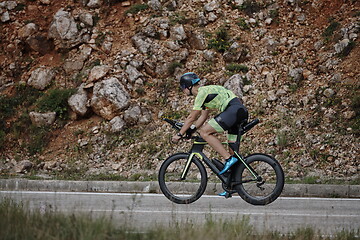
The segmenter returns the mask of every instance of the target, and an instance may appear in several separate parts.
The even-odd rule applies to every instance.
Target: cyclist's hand
[[[178,135],[174,135],[172,138],[172,142],[176,142],[175,143],[179,141],[181,138],[182,137]]]
[[[188,129],[187,130],[185,134],[185,137],[183,138],[187,139],[191,139],[193,133],[197,130],[195,126],[194,125],[192,126]]]

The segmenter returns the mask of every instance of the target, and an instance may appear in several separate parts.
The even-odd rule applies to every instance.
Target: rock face
[[[82,116],[86,115],[86,114],[88,111],[87,102],[88,104],[88,99],[86,91],[81,87],[80,87],[77,92],[68,99],[68,103],[71,108],[77,115]]]
[[[37,112],[30,112],[29,115],[32,123],[37,126],[47,126],[51,125],[55,122],[56,116],[56,112],[39,113]]]
[[[30,78],[29,78],[27,84],[35,88],[40,90],[44,90],[51,82],[54,79],[55,75],[54,71],[52,69],[44,67],[42,67],[35,69],[31,74]]]
[[[117,78],[112,77],[108,79],[98,82],[94,85],[93,94],[91,101],[91,106],[94,112],[100,116],[108,120],[112,119],[117,115],[124,109],[129,106],[130,97],[124,86],[121,84]]]
[[[234,92],[238,97],[242,98],[243,96],[243,78],[240,74],[236,74],[231,77],[225,82],[224,87],[225,87]]]
[[[48,34],[49,38],[54,38],[55,40],[55,45],[59,48],[70,48],[78,45],[83,41],[81,32],[78,29],[77,24],[74,19],[69,12],[65,11],[61,8],[55,15],[51,24],[49,28],[49,32]]]

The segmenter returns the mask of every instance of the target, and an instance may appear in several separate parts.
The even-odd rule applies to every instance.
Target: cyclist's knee
[[[207,125],[202,126],[199,130],[200,136],[205,139],[207,137],[211,135],[215,132],[213,128],[209,125],[205,124]]]

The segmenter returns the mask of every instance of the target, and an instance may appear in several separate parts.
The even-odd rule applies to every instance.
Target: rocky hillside
[[[160,119],[165,116],[183,120],[192,105],[192,98],[182,96],[176,80],[183,72],[194,71],[201,76],[203,84],[222,84],[240,95],[252,116],[261,119],[261,123],[244,138],[242,148],[244,154],[263,152],[273,155],[281,162],[289,180],[326,181],[331,178],[358,182],[360,167],[359,121],[360,111],[360,49],[359,45],[360,13],[360,2],[355,0],[174,0],[127,1],[107,0],[18,0],[0,2],[0,149],[0,173],[5,176],[36,176],[44,178],[105,179],[155,179],[157,170],[162,160],[174,151],[186,151],[189,143],[174,145],[168,142],[174,131]]]

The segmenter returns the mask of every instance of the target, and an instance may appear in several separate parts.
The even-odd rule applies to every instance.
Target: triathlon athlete
[[[216,151],[226,160],[223,170],[218,174],[222,174],[228,171],[232,165],[236,163],[238,159],[225,149],[221,142],[214,134],[227,131],[229,144],[235,143],[238,133],[240,124],[248,119],[248,112],[245,106],[241,102],[239,98],[231,91],[222,86],[217,85],[201,86],[199,85],[200,79],[194,72],[188,72],[181,76],[180,81],[180,87],[185,94],[189,96],[195,96],[195,101],[192,110],[186,119],[182,128],[172,139],[172,141],[177,142],[184,137],[186,133],[190,133],[192,124],[195,123],[195,129],[199,129],[200,136]],[[209,110],[213,109],[217,109],[220,113],[206,123],[205,122],[209,115]],[[226,192],[225,192],[219,195],[225,196]]]

